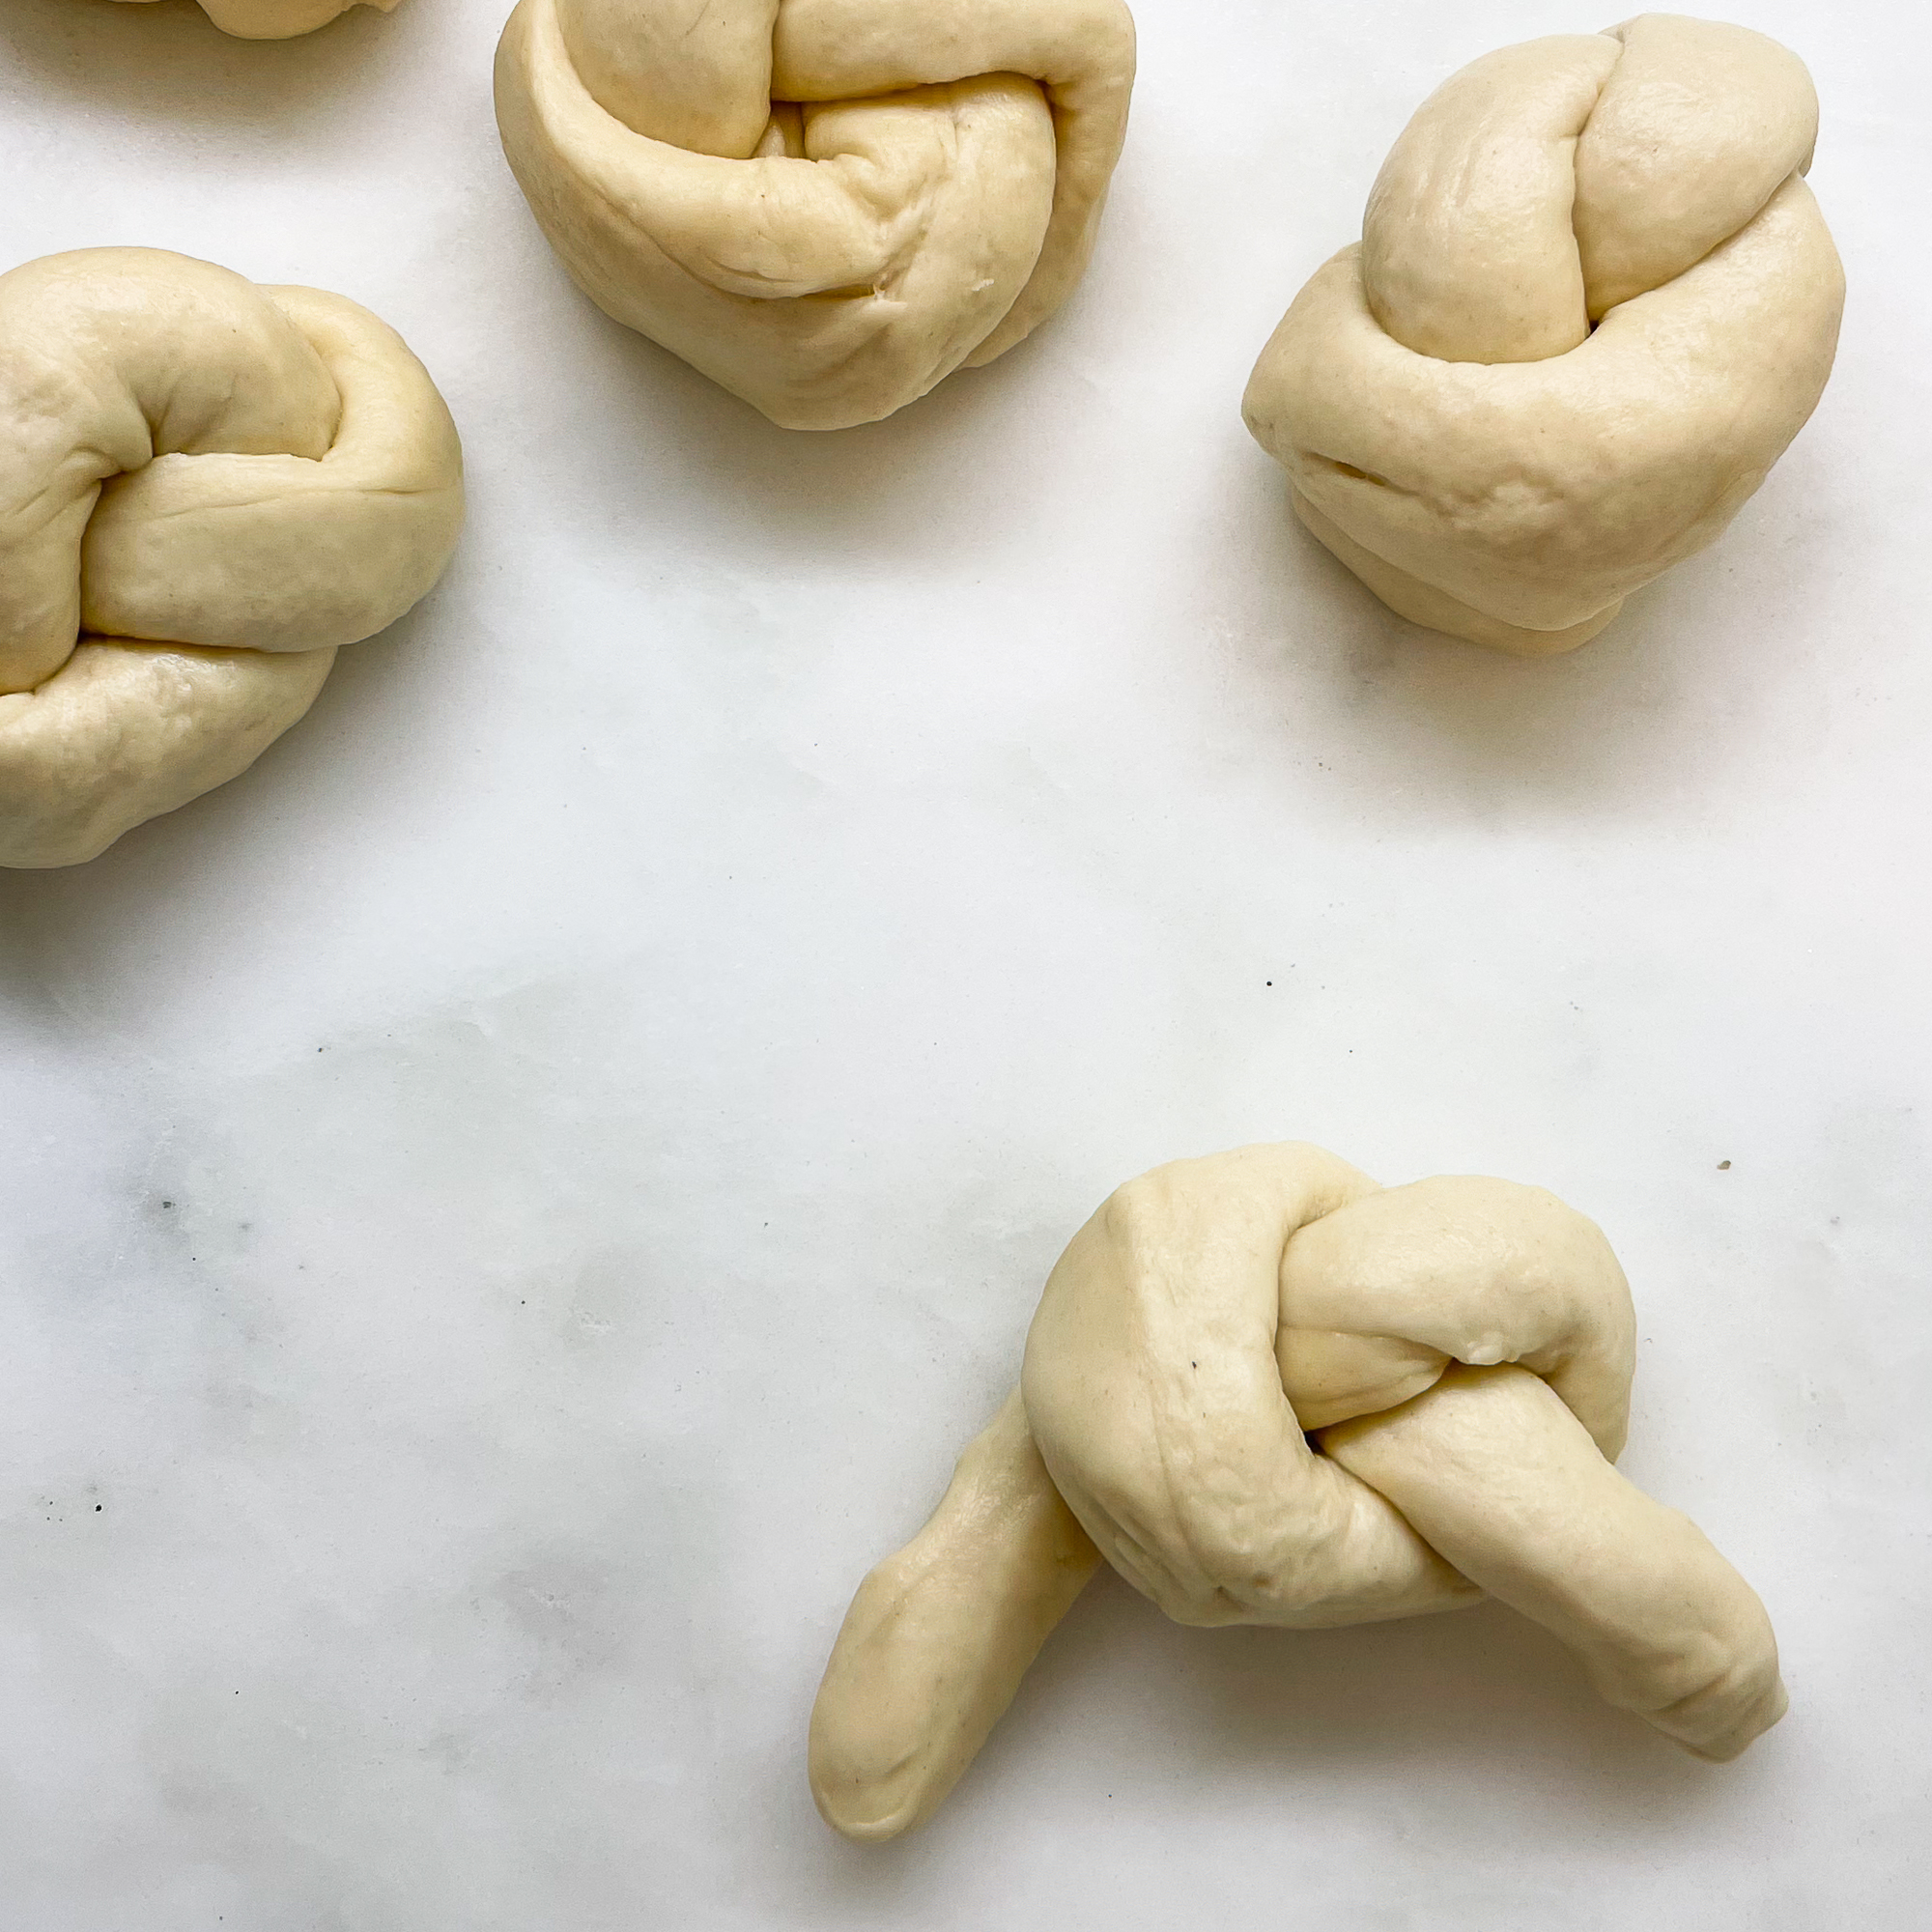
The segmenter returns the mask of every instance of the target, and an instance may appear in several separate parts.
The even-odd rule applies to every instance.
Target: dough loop
[[[394,330],[345,298],[303,288],[258,288],[224,268],[158,250],[102,247],[42,258],[0,276],[0,866],[57,867],[91,860],[129,829],[236,777],[308,709],[341,646],[381,631],[428,592],[447,562],[463,520],[460,442],[440,393]]]
[[[1651,14],[1605,34],[1545,38],[1489,55],[1455,75],[1423,105],[1390,153],[1369,199],[1361,242],[1327,262],[1297,298],[1256,363],[1243,405],[1251,433],[1290,472],[1295,509],[1308,528],[1392,609],[1415,623],[1523,655],[1568,651],[1598,634],[1634,590],[1716,540],[1812,412],[1832,369],[1843,298],[1843,271],[1805,181],[1817,130],[1817,100],[1804,64],[1776,43],[1745,28]]]
[[[1042,1643],[1103,1558],[1173,1618],[1187,1624],[1342,1625],[1454,1608],[1492,1593],[1566,1641],[1599,1692],[1706,1759],[1732,1758],[1785,1710],[1772,1627],[1751,1589],[1688,1520],[1645,1496],[1612,1468],[1627,1428],[1635,1326],[1626,1280],[1601,1231],[1547,1192],[1499,1180],[1444,1177],[1388,1190],[1319,1148],[1261,1146],[1160,1168],[1116,1191],[1053,1268],[1028,1340],[1021,1386],[971,1446],[926,1527],[863,1583],[837,1640],[811,1719],[810,1776],[821,1814],[847,1836],[885,1839],[930,1816],[984,1742]]]
[[[992,361],[1061,305],[1084,270],[1124,131],[1134,67],[1134,27],[1122,0],[521,0],[497,49],[496,100],[504,152],[541,227],[579,286],[614,319],[651,337],[786,428],[830,429],[879,419],[923,395],[956,367]]]

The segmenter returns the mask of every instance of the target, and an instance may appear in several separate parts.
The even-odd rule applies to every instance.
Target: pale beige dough
[[[1572,650],[1611,622],[1629,594],[1718,538],[1812,412],[1832,369],[1843,298],[1842,269],[1804,175],[1816,137],[1817,102],[1804,64],[1777,43],[1741,27],[1652,14],[1600,35],[1550,37],[1491,54],[1451,78],[1422,106],[1388,156],[1370,197],[1361,242],[1325,264],[1297,298],[1258,360],[1243,404],[1250,431],[1287,469],[1300,520],[1389,606],[1413,622],[1523,655]]]
[[[198,0],[201,7],[215,26],[233,37],[260,40],[278,40],[305,35],[326,25],[356,5],[369,5],[385,14],[393,10],[400,0]]]
[[[435,384],[392,329],[347,298],[300,287],[259,288],[222,268],[160,250],[105,247],[43,258],[0,276],[0,866],[59,867],[92,859],[128,829],[235,777],[309,708],[340,646],[380,632],[430,589],[447,562],[463,520],[461,449]]]
[[[955,368],[993,360],[1060,306],[1085,269],[1124,131],[1134,69],[1133,21],[1121,0],[521,0],[498,46],[495,96],[504,152],[538,221],[576,282],[613,318],[658,341],[784,427],[826,430],[880,419],[925,393]]]
[[[1575,1651],[1595,1689],[1700,1757],[1732,1758],[1785,1710],[1773,1630],[1755,1594],[1688,1520],[1645,1496],[1613,1469],[1626,1430],[1635,1333],[1627,1281],[1601,1231],[1547,1192],[1499,1180],[1446,1177],[1386,1189],[1321,1149],[1262,1146],[1160,1168],[1117,1191],[1074,1238],[1051,1274],[1028,1340],[1021,1386],[967,1450],[937,1511],[913,1542],[866,1578],[841,1627],[812,1713],[809,1771],[820,1813],[852,1838],[889,1838],[929,1817],[981,1747],[1047,1636],[1103,1559],[1179,1622],[1321,1627],[1452,1609],[1491,1594],[1551,1631]]]

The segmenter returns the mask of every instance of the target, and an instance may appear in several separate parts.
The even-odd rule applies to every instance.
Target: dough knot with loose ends
[[[1547,38],[1493,53],[1457,73],[1423,105],[1391,151],[1370,196],[1361,242],[1321,267],[1289,310],[1254,369],[1243,407],[1251,432],[1290,471],[1294,507],[1307,527],[1389,606],[1412,622],[1520,654],[1564,652],[1597,635],[1631,592],[1716,540],[1809,416],[1831,372],[1843,302],[1843,271],[1805,181],[1817,129],[1817,100],[1804,64],[1777,43],[1741,27],[1651,14],[1604,34]]]
[[[939,1805],[1003,1714],[1038,1649],[1103,1558],[1171,1616],[1186,1624],[1343,1625],[1455,1608],[1491,1593],[1564,1639],[1600,1693],[1706,1759],[1732,1758],[1784,1712],[1775,1639],[1756,1595],[1687,1519],[1646,1497],[1612,1468],[1626,1432],[1635,1330],[1627,1282],[1601,1231],[1547,1192],[1500,1180],[1446,1177],[1388,1189],[1319,1148],[1262,1146],[1160,1168],[1116,1192],[1075,1237],[1051,1273],[1028,1339],[1021,1386],[965,1453],[937,1511],[913,1542],[866,1578],[841,1627],[811,1718],[810,1776],[821,1814],[848,1836],[884,1839],[921,1822]]]
[[[308,709],[341,646],[381,631],[424,595],[443,570],[463,520],[460,442],[431,379],[392,329],[344,297],[298,287],[259,288],[225,269],[162,250],[99,248],[43,258],[0,277],[0,866],[57,867],[92,859],[128,829],[236,777]]]
[[[521,0],[497,49],[497,106],[504,151],[538,221],[576,282],[614,319],[648,335],[786,428],[833,429],[882,418],[923,394],[958,366],[990,362],[1062,304],[1084,270],[1124,131],[1134,67],[1134,27],[1122,0]]]
[[[214,26],[233,37],[259,40],[278,40],[302,36],[319,29],[357,5],[369,5],[384,13],[392,12],[400,0],[197,0]]]

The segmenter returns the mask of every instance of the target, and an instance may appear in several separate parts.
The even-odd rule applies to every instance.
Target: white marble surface
[[[468,444],[473,521],[444,585],[394,632],[347,655],[312,717],[243,780],[69,873],[0,875],[0,1924],[25,1932],[614,1932],[619,1929],[1338,1926],[1355,1932],[1922,1926],[1932,1640],[1925,982],[1928,776],[1925,14],[1877,0],[1759,0],[1748,16],[1809,56],[1827,106],[1815,178],[1854,290],[1837,376],[1815,421],[1730,533],[1574,660],[1515,664],[1405,630],[1288,522],[1281,481],[1236,413],[1250,360],[1302,276],[1350,235],[1384,146],[1436,78],[1492,44],[1605,22],[1549,2],[1147,0],[1130,152],[1086,290],[1032,345],[878,427],[823,440],[782,433],[587,306],[551,260],[497,153],[486,76],[504,0],[415,0],[281,46],[223,40],[185,1],[11,0],[0,19],[0,258],[138,241],[353,294],[399,326],[443,384]],[[1643,1322],[1632,1474],[1696,1517],[1763,1592],[1783,1638],[1792,1716],[1737,1766],[1704,1768],[1594,1700],[1555,1645],[1501,1610],[1322,1635],[1178,1631],[1111,1582],[1077,1607],[969,1781],[919,1838],[858,1850],[818,1825],[802,1778],[806,1713],[850,1588],[914,1524],[1012,1371],[1042,1271],[1108,1186],[1160,1158],[1261,1138],[1314,1137],[1389,1179],[1473,1169],[1549,1183],[1605,1223],[1631,1269]]]

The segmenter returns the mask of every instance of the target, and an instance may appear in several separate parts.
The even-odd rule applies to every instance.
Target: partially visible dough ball
[[[504,152],[538,221],[576,282],[613,318],[661,343],[784,427],[829,430],[882,418],[925,393],[955,368],[993,360],[1060,306],[1083,273],[1124,131],[1134,69],[1134,25],[1122,0],[521,0],[497,57],[497,106]]]
[[[309,708],[340,647],[381,631],[428,592],[448,560],[463,520],[461,446],[433,382],[394,330],[345,298],[300,287],[260,288],[214,265],[149,248],[99,248],[42,258],[0,276],[0,867],[52,867],[91,860],[130,828],[237,776]]]
[[[400,0],[198,0],[213,24],[232,37],[259,40],[280,40],[305,35],[325,26],[356,5],[369,5],[385,14],[393,10]]]
[[[1361,242],[1327,262],[1297,298],[1256,363],[1243,405],[1251,433],[1290,471],[1294,508],[1308,528],[1396,611],[1421,625],[1522,655],[1571,650],[1611,622],[1629,594],[1718,538],[1812,412],[1832,369],[1845,288],[1838,257],[1804,176],[1817,133],[1817,101],[1804,64],[1776,43],[1741,27],[1653,14],[1601,35],[1548,37],[1486,56],[1451,78],[1419,110],[1388,156],[1370,197]]]

